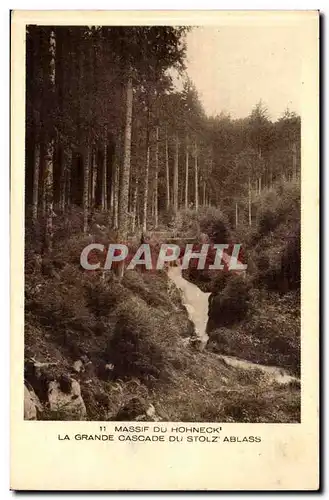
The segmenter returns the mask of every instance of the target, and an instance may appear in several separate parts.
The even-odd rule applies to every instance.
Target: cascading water
[[[168,277],[182,293],[182,302],[188,313],[189,319],[193,322],[197,336],[205,346],[209,338],[206,332],[208,317],[209,297],[211,293],[206,293],[200,290],[198,286],[184,279],[182,275],[182,270],[180,266],[177,266],[168,268]],[[246,370],[259,370],[267,374],[273,382],[284,384],[300,380],[295,377],[290,375],[283,369],[279,367],[262,365],[245,360],[229,356],[217,354],[217,356],[223,359],[228,365]]]

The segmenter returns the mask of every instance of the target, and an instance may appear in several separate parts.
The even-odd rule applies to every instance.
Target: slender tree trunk
[[[110,210],[111,214],[113,214],[114,206],[114,173],[114,169],[113,169],[111,185],[110,192]]]
[[[46,213],[46,152],[44,155],[44,161],[43,165],[44,167],[42,173],[42,180],[41,199],[41,209],[42,217],[45,221]],[[45,152],[46,150],[46,146],[48,145],[45,145]]]
[[[183,181],[179,189],[179,206],[182,207],[184,206],[185,202],[185,185]]]
[[[148,192],[149,176],[150,154],[149,133],[148,131],[147,133],[146,146],[146,158],[145,171],[144,184],[143,203],[142,224],[142,228],[144,232],[147,230],[147,220],[148,198]]]
[[[111,217],[113,217],[114,205],[114,197],[115,179],[115,163],[116,162],[112,163],[112,173],[111,178],[110,197],[110,211]]]
[[[113,181],[113,203],[112,224],[113,228],[117,230],[118,228],[119,199],[120,189],[120,164],[122,156],[123,148],[123,138],[121,133],[119,133],[115,153],[115,159],[113,163],[113,171],[112,175]]]
[[[68,184],[69,180],[69,174],[71,169],[72,157],[72,152],[71,148],[65,148],[63,154],[63,160],[61,172],[60,185],[60,199],[59,208],[61,213],[64,214],[67,208],[68,202],[67,197],[67,193],[69,188]]]
[[[90,181],[89,177],[90,169],[90,146],[88,142],[83,155],[83,213],[83,232],[86,234],[88,230],[89,200],[89,189]]]
[[[258,193],[261,194],[261,187],[262,179],[261,181],[262,174],[259,175],[258,184]],[[262,151],[260,146],[259,148],[259,158],[261,161],[262,157]]]
[[[292,177],[295,179],[297,179],[298,175],[297,170],[297,150],[296,143],[293,143],[292,150],[292,170],[293,174]]]
[[[169,163],[168,144],[168,140],[167,129],[166,127],[165,147],[165,158],[166,178],[166,209],[169,210],[170,206],[170,184],[169,167]]]
[[[129,185],[128,200],[128,204],[127,211],[130,218],[130,216],[132,210],[132,206],[133,188],[133,178],[131,170],[130,171]],[[129,222],[128,226],[130,229],[130,220],[129,218]]]
[[[137,203],[138,187],[139,181],[138,177],[136,177],[134,190],[133,194],[132,205],[132,222],[131,229],[132,227],[132,232],[134,235],[136,224],[136,219]]]
[[[34,104],[33,120],[34,136],[34,153],[33,176],[32,210],[32,223],[35,228],[35,226],[39,215],[38,211],[39,201],[39,186],[40,182],[41,166],[40,162],[41,158],[41,148],[42,136],[41,127],[43,119],[42,99],[38,99],[39,90],[36,85],[32,91],[32,97]],[[42,49],[41,35],[40,32],[34,37],[33,44],[33,53],[32,58],[33,72],[37,80],[38,81],[43,81],[43,66],[40,62],[40,60]]]
[[[39,184],[40,162],[40,144],[36,142],[35,146],[34,159],[33,186],[33,190],[32,213],[32,220],[34,227],[36,223],[38,215],[38,202]]]
[[[97,175],[97,170],[96,153],[95,149],[93,149],[92,156],[92,177],[91,196],[91,204],[92,208],[94,208],[96,204],[96,194],[97,180],[98,182]]]
[[[65,193],[65,207],[64,211],[65,215],[65,227],[69,226],[68,225],[69,217],[69,212],[71,204],[71,182],[72,160],[72,150],[70,147],[67,151],[67,157],[65,161],[67,161],[66,172]]]
[[[45,162],[44,197],[46,218],[45,233],[45,252],[52,252],[53,236],[53,181],[54,159],[54,147],[53,124],[51,124],[47,134],[46,147]],[[56,41],[55,32],[51,29],[49,39],[49,93],[48,97],[54,99],[55,89],[55,68],[56,46]]]
[[[102,191],[101,189],[102,197],[102,210],[105,211],[107,210],[107,127],[105,127],[105,134],[104,141],[103,156],[102,177]]]
[[[176,146],[175,151],[174,169],[173,190],[173,200],[174,212],[176,213],[178,210],[178,172],[179,152],[179,143],[178,134],[176,134],[176,138],[175,145]]]
[[[132,118],[133,94],[132,79],[130,75],[127,80],[126,91],[126,112],[125,123],[124,146],[122,171],[120,178],[119,209],[118,234],[119,241],[123,242],[126,240],[128,232],[128,210],[129,188],[130,171],[131,149]],[[124,268],[122,265],[119,275],[123,275]]]
[[[203,185],[202,183],[203,189],[203,206],[206,206],[206,183],[204,179],[203,181]]]
[[[252,224],[251,215],[251,187],[250,176],[248,179],[248,216],[249,226],[253,225]]]
[[[235,226],[237,229],[238,225],[238,204],[236,201],[235,206]]]
[[[210,162],[208,175],[210,179],[211,179],[213,168],[213,150],[211,147],[210,158]],[[210,195],[208,191],[209,191],[209,186],[208,184],[207,197],[207,206],[209,207],[211,206],[211,202]]]
[[[94,172],[93,165],[93,146],[91,143],[90,147],[89,160],[90,160],[89,167],[89,172],[88,181],[89,179],[88,186],[88,208],[90,212],[92,210],[93,202],[93,176]]]
[[[188,191],[189,173],[189,149],[188,138],[186,138],[186,155],[185,174],[185,209],[189,208],[188,207]]]
[[[137,203],[136,212],[136,222],[137,228],[140,228],[140,217],[139,202]]]
[[[158,173],[159,167],[158,150],[159,132],[159,128],[157,125],[156,130],[156,135],[155,156],[155,182],[154,203],[154,225],[156,229],[158,226]]]
[[[54,146],[54,139],[52,138],[47,141],[46,153],[45,158],[45,180],[44,184],[45,194],[44,192],[45,204],[46,225],[45,228],[45,252],[52,252],[53,234],[53,168]]]
[[[258,194],[261,194],[261,175],[259,175],[258,182]],[[258,151],[259,160],[263,159],[262,158],[262,151],[260,145],[259,147],[259,153]]]
[[[149,181],[149,177],[150,155],[150,131],[149,127],[150,119],[150,107],[148,107],[147,114],[146,137],[145,151],[146,151],[145,169],[144,176],[144,185],[142,203],[143,203],[142,210],[142,231],[146,233],[147,227],[147,221],[148,203]]]
[[[155,195],[154,188],[151,195],[151,216],[153,219],[154,221],[155,211]]]
[[[59,197],[59,211],[62,215],[63,214],[65,210],[65,193],[67,173],[66,170],[67,165],[66,164],[66,154],[65,149],[62,155],[62,160],[60,176]]]
[[[197,211],[199,207],[198,185],[198,155],[197,146],[195,142],[195,166],[194,170],[195,174],[195,210]]]
[[[118,214],[119,194],[119,169],[117,164],[115,161],[114,167],[114,171],[113,176],[114,176],[113,197],[113,225],[114,229],[118,229]]]

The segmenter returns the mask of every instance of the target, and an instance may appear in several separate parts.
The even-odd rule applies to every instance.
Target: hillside
[[[196,86],[186,71],[187,35],[198,28],[183,26],[56,26],[26,25],[25,216],[25,387],[26,419],[139,420],[286,422],[299,422],[300,371],[300,221],[301,118],[282,102],[282,114],[273,119],[261,95],[246,117],[223,111],[208,117]],[[163,243],[175,242],[180,253],[188,242],[200,250],[206,245],[212,248],[204,270],[193,258],[180,275],[148,268],[147,263],[131,271],[123,261],[117,261],[111,270],[103,270],[103,265],[127,251],[127,258],[149,244],[151,262]],[[239,261],[248,266],[242,272],[209,268],[215,245],[228,245],[228,253],[239,244]],[[97,244],[86,261],[81,263],[80,254],[89,244]],[[99,270],[86,270],[86,265],[99,265]]]
[[[35,253],[26,253],[26,276],[25,377],[28,389],[33,389],[41,404],[33,418],[44,419],[137,420],[249,422],[299,422],[299,383],[280,384],[269,374],[253,366],[243,367],[233,366],[212,351],[244,357],[242,338],[237,336],[239,353],[222,342],[214,349],[211,343],[202,352],[187,311],[183,304],[180,292],[164,271],[153,272],[127,271],[121,281],[113,272],[86,271],[77,265],[78,248],[84,248],[85,237],[77,235],[54,248],[53,260],[44,262],[40,265]],[[245,358],[260,363],[258,349]],[[280,367],[281,357],[268,360]],[[229,345],[238,331],[233,330]]]

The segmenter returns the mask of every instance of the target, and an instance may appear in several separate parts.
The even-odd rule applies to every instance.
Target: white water
[[[190,320],[194,323],[196,334],[205,346],[209,338],[206,333],[206,329],[208,320],[208,302],[210,294],[202,291],[194,284],[188,281],[183,278],[181,269],[178,265],[177,267],[169,267],[168,272],[168,276],[182,293],[182,304],[186,307]],[[286,384],[292,381],[297,381],[298,379],[290,375],[280,367],[261,365],[245,360],[239,358],[223,355],[217,355],[221,358],[230,366],[247,370],[259,370],[268,375],[271,380],[281,384]]]

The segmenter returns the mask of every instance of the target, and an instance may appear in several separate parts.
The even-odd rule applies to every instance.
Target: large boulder
[[[113,420],[120,421],[156,421],[161,420],[159,416],[157,416],[155,408],[153,404],[148,403],[141,398],[135,397],[131,399],[125,404],[121,407],[116,416]]]
[[[145,401],[141,398],[133,397],[125,404],[120,408],[115,418],[116,421],[126,421],[139,420],[144,419],[147,409],[147,405]]]
[[[24,384],[24,419],[27,420],[37,420],[38,415],[38,411],[41,412],[42,410],[42,405],[38,398],[32,389],[29,390]]]
[[[85,420],[86,416],[86,407],[81,394],[80,384],[75,380],[68,377],[63,377],[58,381],[50,381],[48,389],[48,398],[50,411],[51,411],[55,420]]]

